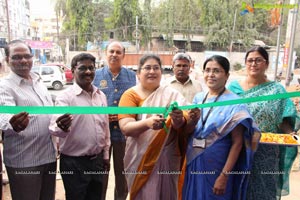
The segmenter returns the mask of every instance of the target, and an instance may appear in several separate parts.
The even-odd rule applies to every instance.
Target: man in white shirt
[[[53,200],[55,195],[55,173],[50,173],[56,171],[56,155],[54,145],[48,128],[50,123],[51,116],[43,114],[37,115],[31,115],[25,111],[14,115],[10,114],[0,113],[0,127],[3,131],[3,147],[4,163],[7,170],[12,198],[14,200]],[[53,106],[50,94],[39,76],[34,73],[30,72],[33,63],[32,59],[31,48],[21,40],[13,40],[5,48],[6,60],[11,70],[10,74],[0,81],[0,105],[5,106]]]
[[[193,79],[189,76],[190,68],[192,63],[191,58],[188,54],[184,53],[178,53],[174,55],[172,62],[172,67],[174,74],[174,76],[169,80],[168,84],[172,87],[180,92],[186,99],[191,104],[195,95],[195,94],[202,91],[202,87],[200,82]]]

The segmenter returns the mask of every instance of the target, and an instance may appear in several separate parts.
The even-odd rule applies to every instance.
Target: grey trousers
[[[6,166],[7,173],[8,175],[11,194],[13,200],[54,200],[55,196],[56,174],[56,162],[34,167],[18,168],[13,168]]]

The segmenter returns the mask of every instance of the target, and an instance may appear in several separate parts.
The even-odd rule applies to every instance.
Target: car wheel
[[[55,81],[52,85],[54,89],[54,90],[58,90],[62,89],[63,86],[61,82]]]

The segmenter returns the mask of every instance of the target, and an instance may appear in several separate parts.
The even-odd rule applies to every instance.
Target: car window
[[[32,67],[31,71],[37,74],[39,74],[39,67]]]
[[[54,74],[54,70],[52,68],[48,67],[43,67],[42,70],[41,74],[43,75],[47,75]]]

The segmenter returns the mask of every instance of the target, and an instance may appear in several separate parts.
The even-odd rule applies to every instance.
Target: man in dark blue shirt
[[[116,41],[114,41],[107,45],[106,52],[106,57],[108,65],[96,71],[95,78],[93,84],[105,93],[108,102],[108,106],[118,106],[120,98],[125,91],[136,84],[136,76],[134,72],[122,66],[122,62],[125,56],[125,49],[121,43]],[[118,122],[118,118],[117,114],[109,115],[110,128],[111,140],[111,151],[113,154],[114,169],[115,177],[115,188],[114,199],[121,200],[125,200],[128,192],[127,185],[124,173],[123,174],[124,169],[123,158],[124,158],[126,142],[125,138],[120,129]],[[105,200],[107,186],[108,180],[108,173],[107,178],[104,184],[102,200]]]

